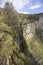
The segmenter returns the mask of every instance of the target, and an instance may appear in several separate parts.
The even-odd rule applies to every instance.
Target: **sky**
[[[0,7],[3,7],[5,3],[5,2],[9,1],[12,2],[16,10],[21,13],[28,14],[32,14],[39,13],[43,13],[43,0],[0,0]]]

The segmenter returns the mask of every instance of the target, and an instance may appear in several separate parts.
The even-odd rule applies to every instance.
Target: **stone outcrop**
[[[24,38],[30,38],[34,37],[36,30],[37,28],[37,30],[40,29],[42,30],[42,35],[43,33],[43,16],[39,16],[39,20],[32,23],[31,23],[24,25],[23,32]]]

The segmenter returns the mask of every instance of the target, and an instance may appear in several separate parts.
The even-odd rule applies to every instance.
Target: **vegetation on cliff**
[[[36,33],[34,37],[35,38],[29,39],[30,38],[26,39],[24,38],[23,33],[23,29],[24,25],[31,24],[29,23],[34,23],[34,22],[39,20],[39,16],[41,16],[37,14],[33,15],[27,15],[20,13],[19,13],[15,10],[14,9],[13,4],[9,2],[6,2],[4,8],[0,9],[0,65],[39,65],[38,61],[39,63],[39,60],[43,59],[43,37],[41,31],[42,30],[38,28],[38,30],[36,27],[35,33]]]

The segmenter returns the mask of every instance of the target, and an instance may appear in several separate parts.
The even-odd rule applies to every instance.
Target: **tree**
[[[12,11],[14,11],[14,8],[12,3],[10,2],[6,2],[4,6],[4,9],[8,10],[7,11],[7,12]]]
[[[6,2],[4,7],[5,13],[6,11],[5,18],[6,21],[5,22],[9,25],[13,26],[16,22],[17,24],[17,20],[16,11],[14,8],[12,3],[10,2]]]

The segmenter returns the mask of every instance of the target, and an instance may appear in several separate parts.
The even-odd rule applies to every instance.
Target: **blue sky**
[[[0,7],[3,7],[5,2],[8,1],[12,2],[15,8],[18,12],[28,14],[41,13],[43,12],[43,0],[0,0]]]

